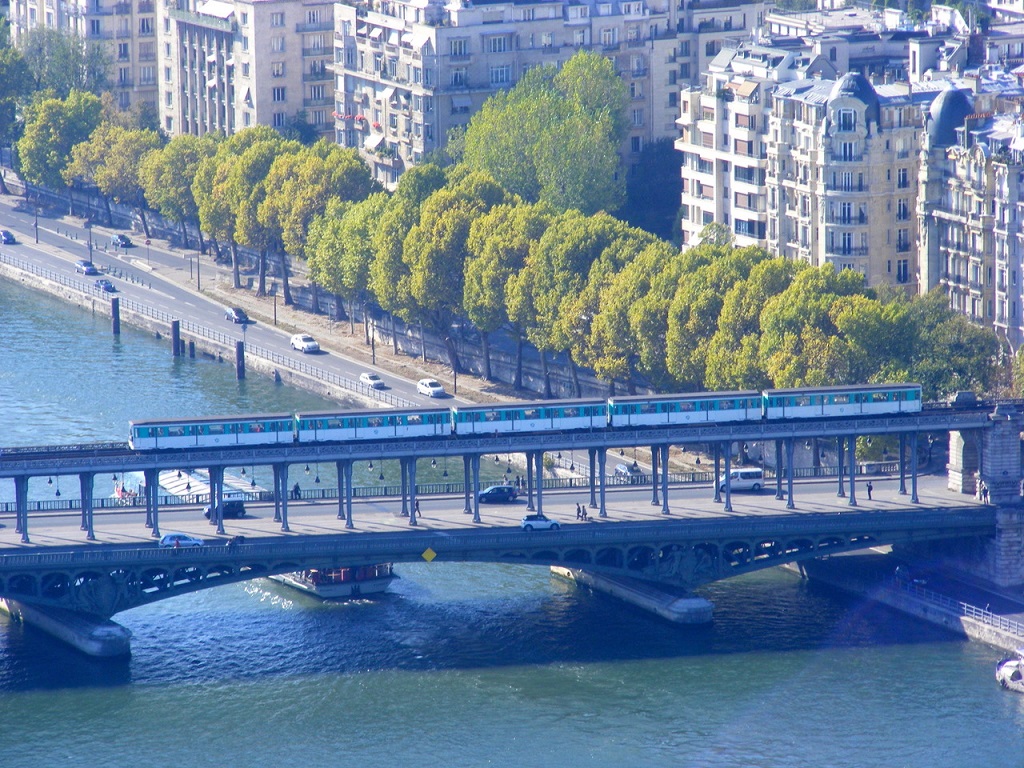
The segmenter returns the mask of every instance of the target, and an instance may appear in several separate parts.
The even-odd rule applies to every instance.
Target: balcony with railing
[[[844,182],[841,181],[833,183],[828,181],[825,185],[826,191],[833,192],[860,193],[870,192],[870,186],[862,182]]]
[[[296,33],[308,33],[328,31],[334,31],[334,25],[333,20],[326,21],[303,23],[297,23],[295,26]]]
[[[868,255],[869,251],[868,247],[845,247],[841,245],[830,245],[826,247],[826,255],[829,257],[844,257],[848,258],[859,257],[864,257]]]
[[[868,222],[868,217],[866,213],[847,215],[830,213],[826,215],[826,223],[840,225],[845,225],[849,226],[858,225],[866,225]]]

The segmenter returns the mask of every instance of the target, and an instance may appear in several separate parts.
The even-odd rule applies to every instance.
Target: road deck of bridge
[[[725,512],[723,503],[715,503],[711,486],[670,488],[670,515],[651,503],[651,492],[633,488],[608,493],[606,518],[599,517],[596,509],[588,508],[589,521],[576,520],[576,505],[589,502],[589,490],[547,492],[544,496],[544,513],[564,526],[610,524],[629,521],[673,521],[732,517],[736,518],[800,514],[840,514],[856,511],[946,507],[959,508],[979,505],[975,499],[945,490],[943,477],[921,478],[918,504],[912,506],[909,495],[899,495],[899,480],[873,477],[874,490],[870,501],[859,485],[856,508],[844,497],[837,497],[835,481],[798,484],[795,488],[795,509],[787,509],[786,499],[775,499],[774,489],[732,495],[732,512]],[[344,520],[339,520],[337,500],[289,503],[289,534],[281,534],[281,522],[274,522],[272,504],[248,504],[245,519],[224,521],[226,534],[218,536],[197,507],[167,507],[160,510],[160,532],[181,531],[210,541],[240,535],[253,538],[284,535],[312,535],[373,532],[410,532],[408,517],[402,516],[400,499],[357,500],[353,504],[354,529],[346,529]],[[419,530],[516,527],[527,510],[522,498],[515,504],[480,505],[480,523],[473,523],[472,515],[464,513],[462,496],[420,496]],[[71,546],[85,544],[85,534],[79,527],[80,513],[73,510],[55,514],[34,513],[29,519],[30,544],[23,543],[11,517],[0,518],[0,550],[44,546]],[[95,514],[94,523],[96,543],[121,544],[153,542],[145,523],[145,507],[138,506]]]

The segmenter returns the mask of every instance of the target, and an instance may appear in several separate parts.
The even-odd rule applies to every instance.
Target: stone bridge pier
[[[951,431],[949,440],[948,489],[971,495],[983,503],[994,505],[997,510],[997,532],[994,539],[973,541],[963,540],[938,543],[927,547],[929,558],[1007,588],[1024,588],[1024,497],[1022,493],[1022,466],[1021,433],[1024,426],[1024,416],[1011,404],[999,404],[990,415],[988,427],[967,432]],[[914,556],[924,554],[916,546]]]

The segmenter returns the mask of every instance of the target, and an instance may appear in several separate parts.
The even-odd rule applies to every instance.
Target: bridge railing
[[[246,354],[264,359],[273,364],[396,407],[414,407],[414,403],[387,392],[372,388],[359,382],[323,369],[300,360],[294,360],[277,352],[253,344],[245,343]],[[171,320],[178,320],[183,331],[229,349],[233,349],[237,339],[233,336],[220,331],[210,329],[189,320],[179,318],[126,297],[120,296],[119,301],[122,309],[170,326]],[[64,274],[47,269],[5,253],[0,253],[0,261],[23,271],[87,295],[105,299],[110,295],[93,285],[94,278]],[[121,273],[118,267],[105,266],[105,273],[128,279],[129,273]]]
[[[961,601],[957,601],[913,583],[904,580],[892,579],[889,584],[890,588],[905,592],[917,599],[922,600],[942,608],[954,614],[970,618],[974,620],[1024,639],[1024,624]]]
[[[416,484],[416,496],[440,496],[465,495],[465,485],[461,480]],[[81,500],[74,497],[29,501],[29,512],[52,512],[81,510]],[[93,500],[93,510],[121,510],[146,507],[142,493],[135,496],[120,499],[112,496],[98,497]],[[353,487],[353,498],[384,498],[401,496],[402,487],[398,483]],[[202,505],[211,503],[208,492],[183,495],[163,494],[158,496],[158,506],[163,507]],[[712,485],[715,472],[709,471],[669,473],[669,484],[673,486]],[[576,489],[589,492],[589,480],[585,476],[543,478],[543,489],[548,490],[563,490]],[[630,486],[638,489],[651,486],[652,477],[648,474],[628,476],[607,476],[605,486],[619,488]],[[300,490],[297,501],[325,501],[338,499],[338,487],[314,487]],[[269,503],[274,501],[273,491],[260,490],[246,492],[232,489],[227,495],[231,498],[256,503]],[[794,477],[802,479],[837,477],[837,467],[794,468]],[[879,463],[875,474],[898,473],[898,462]],[[14,515],[16,509],[14,501],[0,502],[0,515]],[[766,489],[774,483],[775,471],[765,468]],[[525,484],[519,495],[525,495]],[[288,500],[296,500],[290,492]]]

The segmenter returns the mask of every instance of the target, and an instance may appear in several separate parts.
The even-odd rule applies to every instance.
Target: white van
[[[757,492],[764,486],[764,474],[762,468],[741,468],[731,470],[729,477],[729,485],[731,491],[742,491],[747,490]],[[724,476],[720,476],[718,480],[719,490],[724,492],[726,489],[726,482]]]

